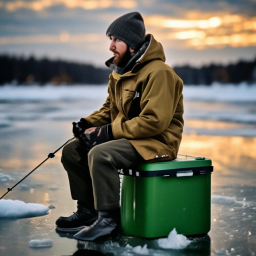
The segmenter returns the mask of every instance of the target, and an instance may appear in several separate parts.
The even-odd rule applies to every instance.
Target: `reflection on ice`
[[[213,251],[215,255],[230,255],[228,251],[229,250],[227,250],[223,248],[219,250],[215,250]]]
[[[219,196],[212,196],[211,201],[212,203],[224,205],[233,206],[250,206],[250,203],[248,202],[242,201],[238,201],[234,198],[233,197]]]
[[[3,183],[8,182],[14,180],[11,178],[12,177],[8,175],[3,173],[0,173],[0,182]]]

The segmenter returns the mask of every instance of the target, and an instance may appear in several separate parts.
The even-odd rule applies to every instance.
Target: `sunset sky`
[[[256,0],[175,0],[143,0],[139,1],[131,0],[118,1],[112,0],[12,0],[0,1],[0,54],[7,53],[23,56],[48,57],[54,59],[60,58],[64,60],[68,60],[94,64],[98,66],[103,66],[106,59],[110,58],[113,54],[108,50],[109,40],[105,34],[107,28],[114,19],[128,12],[139,11],[144,18],[147,33],[153,34],[157,40],[163,44],[168,64],[174,66],[188,64],[195,66],[212,63],[228,63],[235,62],[240,59],[251,60],[256,59]]]

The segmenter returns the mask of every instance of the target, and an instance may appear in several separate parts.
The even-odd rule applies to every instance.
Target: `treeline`
[[[33,57],[28,58],[8,56],[9,55],[0,55],[0,86],[7,83],[26,84],[32,84],[37,83],[43,85],[48,83],[53,84],[104,84],[108,82],[108,78],[111,71],[106,68],[97,68],[92,65],[88,64],[82,64],[59,60],[50,60],[46,58],[38,60]]]
[[[251,83],[256,82],[256,59],[253,61],[240,61],[234,64],[230,64],[225,66],[223,65],[216,65],[212,64],[207,66],[205,66],[198,68],[192,67],[188,65],[187,66],[177,67],[174,68],[175,72],[180,76],[186,85],[210,85],[214,82],[217,82],[225,84],[229,83],[236,84],[243,82]]]
[[[48,83],[53,84],[106,84],[111,70],[104,68],[98,68],[88,64],[82,64],[59,60],[50,60],[46,58],[38,60],[33,57],[25,58],[6,55],[0,55],[0,85],[8,83],[24,84],[28,85],[37,83],[43,85]],[[226,65],[217,65],[213,64],[199,68],[192,67],[188,65],[180,67],[173,67],[176,72],[183,80],[185,85],[210,85],[214,82],[219,82],[224,84],[228,83],[237,84],[243,82],[251,83],[256,82],[256,59],[253,61],[239,61],[238,63]]]

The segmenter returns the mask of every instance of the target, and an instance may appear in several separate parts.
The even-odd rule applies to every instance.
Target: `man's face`
[[[109,50],[113,52],[114,58],[113,63],[114,61],[114,64],[120,67],[124,67],[130,58],[131,58],[133,50],[129,47],[128,47],[126,43],[119,39],[114,37],[115,36],[110,36],[111,43],[110,44]]]

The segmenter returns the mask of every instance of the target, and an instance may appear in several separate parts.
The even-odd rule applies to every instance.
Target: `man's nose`
[[[112,51],[115,49],[115,42],[112,40],[109,47],[109,50]]]

